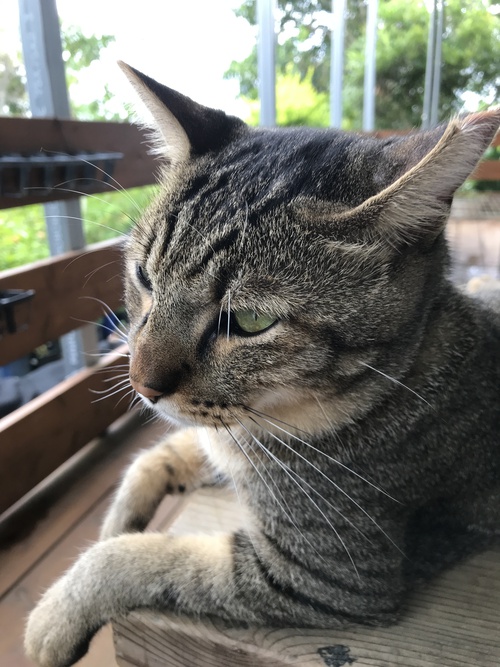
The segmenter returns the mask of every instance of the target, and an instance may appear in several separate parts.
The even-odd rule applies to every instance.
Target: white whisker
[[[310,466],[359,509],[393,545],[402,555],[405,555],[401,549],[386,532],[368,512],[353,498],[341,487],[330,478],[319,468],[292,447],[290,445],[267,429],[265,429],[273,438],[284,446]]]
[[[287,471],[284,464],[264,446],[262,442],[256,438],[254,434],[236,417],[233,416],[240,425],[245,430],[261,449],[279,465],[287,473],[289,477],[300,489],[315,507],[323,517],[343,546],[351,562],[358,577],[359,575],[357,568],[347,547],[336,529],[318,505],[291,475]],[[305,537],[296,524],[294,524],[301,536],[314,550],[322,560],[326,560],[317,551],[313,545]]]
[[[359,361],[360,364],[368,368],[384,377],[388,380],[402,387],[413,394],[422,401],[432,408],[433,406],[423,397],[415,391],[395,378],[372,366],[364,362]]]
[[[387,492],[364,477],[360,474],[350,468],[345,464],[319,449],[302,439],[278,425],[275,421],[282,423],[286,423],[279,419],[271,418],[267,418],[268,416],[261,412],[248,407],[246,409],[254,414],[258,417],[272,426],[316,452],[360,479],[375,489],[395,502],[400,503],[397,499],[392,496]],[[286,424],[292,428],[294,428],[293,425]]]

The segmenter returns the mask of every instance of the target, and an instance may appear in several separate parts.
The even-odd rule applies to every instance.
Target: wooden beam
[[[135,610],[125,618],[113,620],[116,660],[120,667],[220,667],[284,667],[292,665],[303,667],[320,667],[352,664],[356,667],[410,667],[452,667],[460,665],[480,665],[484,667],[499,667],[500,635],[498,631],[500,611],[500,548],[496,547],[473,557],[438,576],[430,584],[421,584],[405,603],[401,619],[396,625],[385,627],[356,626],[320,629],[257,627],[233,627],[220,619],[194,618],[156,611]],[[173,535],[183,535],[233,531],[245,525],[244,510],[233,492],[215,488],[204,488],[182,499],[185,503],[180,514],[168,528]]]
[[[128,388],[126,384],[123,391],[101,400],[102,394],[90,393],[96,391],[111,390],[114,383],[104,381],[115,375],[126,373],[128,367],[127,348],[123,346],[105,357],[95,366],[81,371],[0,420],[0,470],[10,472],[3,474],[0,489],[0,514],[8,508],[91,440],[104,432],[108,426],[128,409],[129,399],[124,397]],[[127,364],[123,369],[121,364]]]
[[[89,246],[84,251],[74,251],[29,265],[0,273],[0,290],[35,290],[35,295],[27,305],[20,305],[18,317],[28,316],[27,328],[11,334],[4,332],[0,347],[0,366],[24,356],[40,345],[55,339],[81,325],[82,321],[94,321],[104,314],[104,306],[94,299],[103,300],[112,310],[122,305],[122,259],[121,240],[114,239]]]
[[[48,119],[0,118],[0,155],[37,155],[41,150],[72,155],[84,152],[96,153],[111,152],[123,153],[123,158],[117,161],[113,175],[119,186],[125,189],[155,183],[160,162],[148,152],[148,137],[138,126],[126,123],[102,122],[87,122],[70,120]],[[31,189],[26,197],[14,197],[0,194],[0,209],[36,203],[42,203],[74,197],[75,193],[67,193],[60,189],[56,188],[48,193]],[[117,187],[114,180],[108,184],[96,182],[85,187],[85,193],[105,192]]]

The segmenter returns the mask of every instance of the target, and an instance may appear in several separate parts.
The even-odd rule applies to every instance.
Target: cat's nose
[[[130,378],[130,382],[133,389],[146,398],[150,400],[155,404],[159,398],[164,392],[156,390],[151,387],[145,386],[136,381]]]

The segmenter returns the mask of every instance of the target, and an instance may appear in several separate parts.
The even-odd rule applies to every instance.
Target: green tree
[[[419,125],[422,111],[429,15],[423,0],[380,0],[376,57],[377,61],[376,127],[402,128]],[[445,0],[443,40],[443,65],[441,73],[440,117],[444,118],[462,107],[462,94],[468,90],[486,98],[499,98],[500,80],[500,18],[493,10],[500,6],[488,0]],[[279,34],[277,52],[277,71],[285,75],[289,66],[302,77],[312,70],[312,83],[318,92],[329,91],[331,0],[278,0]],[[361,127],[366,9],[363,0],[348,0],[345,45],[344,102],[345,127],[354,129]],[[239,80],[241,94],[251,99],[257,98],[257,58],[255,49],[243,62],[233,62],[225,76]],[[236,12],[252,24],[256,23],[255,0],[246,0]]]
[[[126,116],[126,112],[120,116],[108,109],[107,104],[112,99],[112,94],[105,83],[102,87],[102,91],[96,90],[96,98],[85,104],[76,104],[72,98],[72,94],[78,85],[82,72],[100,59],[101,51],[111,44],[115,39],[113,35],[84,35],[80,27],[70,26],[63,29],[61,33],[62,49],[72,116],[81,120],[123,120]],[[26,76],[21,54],[12,54],[0,53],[0,109],[4,115],[21,116],[28,115],[29,105],[26,87]]]

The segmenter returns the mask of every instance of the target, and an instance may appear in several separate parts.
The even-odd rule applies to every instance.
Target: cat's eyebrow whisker
[[[387,492],[355,471],[345,464],[319,449],[302,439],[278,425],[273,418],[268,418],[268,416],[261,412],[246,406],[246,409],[256,415],[256,416],[287,435],[315,451],[334,463],[338,465],[395,502],[401,504],[398,500],[392,496]],[[281,423],[286,423],[277,419],[275,420]],[[296,428],[291,425],[287,424],[291,428]]]
[[[241,234],[239,246],[241,251],[245,238],[245,234],[246,234],[249,217],[249,209],[248,204],[245,200],[245,209],[246,207],[244,223]]]
[[[87,193],[86,192],[70,188],[62,187],[55,187],[52,189],[77,195],[87,199],[94,199],[108,206],[113,206],[123,215],[129,219],[133,223],[137,222],[126,212],[115,206],[110,202],[103,198],[93,194]],[[32,186],[25,188],[28,190],[47,190],[42,186]],[[107,228],[123,236],[127,236],[127,235],[109,227]],[[100,224],[93,221],[89,220],[88,221],[94,224]],[[74,219],[79,219],[83,221],[83,219],[73,216]],[[64,216],[71,219],[71,216]],[[52,216],[56,218],[61,216]]]
[[[109,173],[102,168],[80,156],[71,156],[72,158],[76,157],[79,161],[92,167],[103,174],[115,184],[114,186],[109,182],[104,182],[99,179],[93,178],[84,180],[98,181],[110,187],[119,192],[126,194],[131,203],[135,206],[139,213],[141,213],[140,207],[127,190]],[[45,153],[49,153],[57,155],[67,156],[68,154],[60,151],[48,150],[44,150]]]
[[[79,298],[85,299],[89,299],[97,302],[101,304],[105,309],[110,317],[115,321],[116,325],[122,329],[125,334],[128,333],[124,324],[117,316],[116,314],[108,304],[102,300],[96,297],[90,296],[83,296]]]
[[[126,238],[127,234],[124,233],[107,225],[102,224],[87,218],[85,219],[81,217],[77,216],[71,216],[65,215],[64,217],[69,220],[76,220],[81,222],[85,222],[85,221],[89,222],[94,225],[100,226],[104,228],[115,233],[119,236]],[[48,215],[44,217],[47,219],[56,218],[60,218],[60,215]]]
[[[281,461],[270,452],[268,448],[265,447],[261,441],[257,439],[237,417],[233,416],[240,425],[260,447],[264,451],[268,453],[288,475],[290,478],[301,490],[322,516],[334,533],[346,552],[347,555],[353,566],[356,575],[360,578],[359,572],[347,546],[338,531],[318,505],[301,486],[298,481],[291,476],[287,471],[285,467],[281,466]]]
[[[105,183],[100,179],[96,178],[78,177],[80,178],[69,179],[65,181],[58,183],[53,186],[52,185],[53,189],[64,189],[61,187],[71,183],[75,183],[79,181],[96,182],[107,186],[116,192],[121,194],[125,194],[130,202],[135,208],[139,214],[142,214],[140,207],[124,188],[119,188],[114,185],[110,183]],[[135,222],[132,217],[123,210],[119,209],[121,213],[125,215],[133,222]],[[117,208],[112,202],[108,202],[110,206],[114,206]]]
[[[364,362],[359,361],[359,365],[360,364],[379,374],[384,377],[388,380],[402,387],[413,394],[418,398],[429,406],[433,409],[433,407],[425,398],[409,387],[400,381],[395,378],[372,366]]]
[[[222,302],[220,308],[219,313],[218,324],[217,333],[218,337],[220,335],[220,331],[221,321],[223,310],[223,305]]]
[[[351,502],[369,519],[402,555],[405,556],[404,552],[401,549],[387,533],[367,511],[353,498],[340,486],[329,477],[323,471],[283,440],[264,427],[262,427],[277,441],[284,446],[316,471]],[[374,487],[378,490],[378,487]]]
[[[106,263],[96,268],[90,272],[85,276],[86,279],[83,285],[84,288],[87,285],[89,281],[97,272],[106,267],[116,263],[117,261],[118,260],[113,260],[111,261]]]

